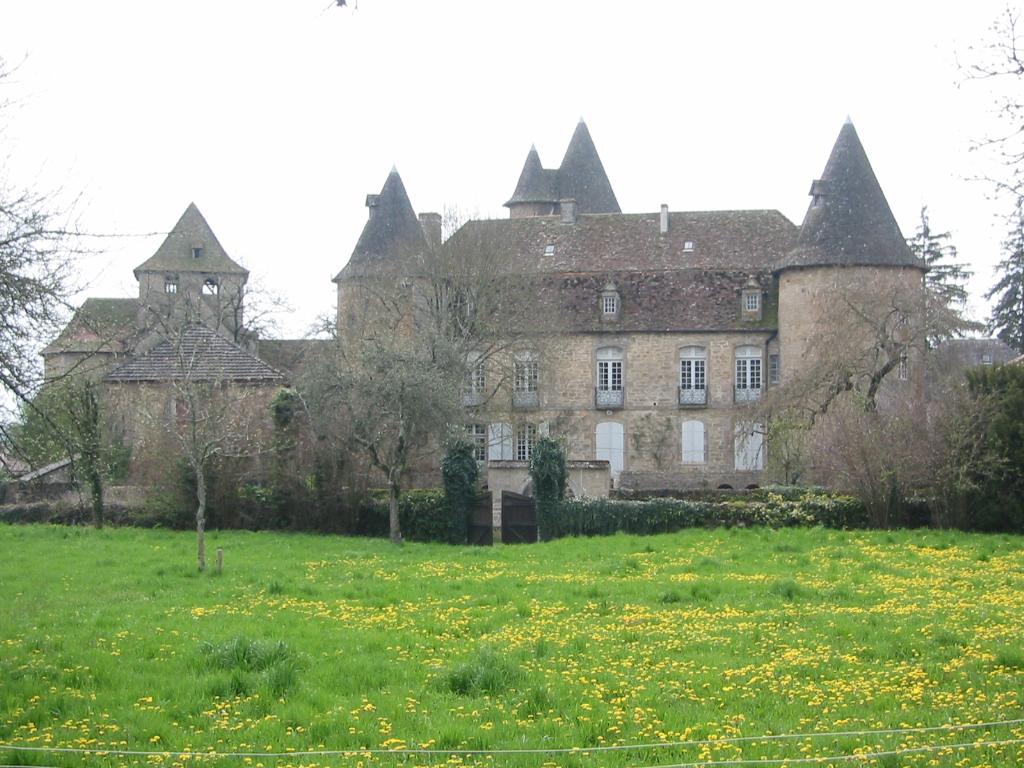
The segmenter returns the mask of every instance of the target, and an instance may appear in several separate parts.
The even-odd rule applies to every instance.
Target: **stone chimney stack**
[[[376,207],[378,206],[380,195],[371,193],[367,195],[365,204],[368,209],[368,219],[372,219],[376,211]]]
[[[660,210],[660,233],[664,235],[667,233],[669,225],[669,210],[667,204],[662,204]]]
[[[561,213],[561,223],[566,224],[576,224],[576,200],[572,198],[567,198],[559,201]]]
[[[433,212],[420,213],[418,217],[425,237],[429,245],[435,248],[441,245],[442,241],[442,217],[440,213]]]

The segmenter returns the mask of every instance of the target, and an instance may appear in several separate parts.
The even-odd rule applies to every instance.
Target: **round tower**
[[[906,325],[908,312],[923,311],[923,264],[911,253],[891,211],[852,123],[848,119],[841,129],[821,178],[811,183],[811,200],[795,245],[776,269],[779,283],[779,330],[783,383],[798,381],[819,363],[823,355],[837,356],[847,344],[852,358],[876,341],[866,335],[887,332],[898,338],[900,324]],[[900,365],[899,377],[907,376],[906,365]]]

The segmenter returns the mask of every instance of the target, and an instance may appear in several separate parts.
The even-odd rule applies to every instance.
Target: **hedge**
[[[453,541],[454,532],[461,529],[452,521],[455,514],[449,506],[442,489],[421,489],[405,491],[399,499],[399,521],[403,539],[414,541],[432,542],[466,543],[464,524],[461,528],[463,534],[460,541]],[[389,530],[388,498],[385,491],[371,493],[358,508],[358,534],[377,537],[387,537]]]
[[[539,520],[541,539],[548,540],[568,536],[585,536],[606,535],[620,532],[644,535],[677,531],[685,528],[749,526],[786,527],[821,525],[836,528],[857,528],[866,526],[868,519],[863,504],[854,497],[829,494],[816,489],[798,491],[787,490],[785,494],[768,491],[755,497],[717,501],[695,499],[655,498],[643,500],[583,499],[564,501]]]

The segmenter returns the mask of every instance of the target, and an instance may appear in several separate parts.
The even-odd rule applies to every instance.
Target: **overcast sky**
[[[3,116],[7,176],[22,185],[53,191],[76,211],[79,227],[108,235],[82,263],[83,297],[136,295],[132,268],[153,254],[162,238],[142,234],[169,230],[191,200],[197,203],[229,254],[295,307],[283,321],[282,334],[296,337],[335,303],[332,278],[345,264],[366,218],[365,194],[379,191],[392,165],[397,165],[417,212],[456,207],[479,216],[504,217],[527,151],[534,142],[546,167],[558,166],[578,118],[585,118],[623,210],[776,208],[799,225],[812,179],[819,177],[843,120],[851,116],[904,235],[913,234],[922,204],[930,207],[933,228],[951,230],[962,255],[975,269],[972,307],[980,320],[1003,234],[1006,203],[990,199],[991,186],[970,179],[991,169],[970,144],[994,132],[991,83],[964,83],[956,60],[970,60],[1005,6],[1002,2],[712,3],[576,0],[359,0],[357,9],[333,7],[328,0],[178,0],[172,3],[126,1],[4,0],[0,12],[0,53],[16,71],[3,91],[18,103]]]

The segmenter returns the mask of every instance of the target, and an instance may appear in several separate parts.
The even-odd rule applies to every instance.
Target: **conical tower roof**
[[[589,214],[622,213],[586,124],[580,119],[559,169],[546,169],[541,166],[540,159],[535,147],[531,147],[512,198],[504,204],[512,209],[520,204],[545,203],[555,206],[562,199],[576,199],[576,213]]]
[[[840,131],[821,178],[812,184],[811,193],[812,199],[799,233],[796,247],[789,253],[780,267],[876,265],[922,267],[909,249],[875,176],[852,122],[847,120]]]
[[[368,195],[367,204],[370,214],[348,263],[335,279],[355,269],[363,270],[383,267],[406,256],[422,252],[427,246],[421,225],[417,218],[397,169],[392,168],[379,195]]]
[[[536,146],[531,146],[513,196],[505,205],[519,203],[552,202],[558,197],[555,188],[557,180],[557,172],[543,169]]]
[[[134,269],[137,279],[142,272],[162,271],[167,272],[193,272],[248,275],[248,271],[231,259],[220,244],[206,220],[193,201],[187,208],[154,255]]]
[[[575,198],[577,205],[577,213],[622,213],[590,134],[585,122],[581,119],[577,126],[558,171],[558,191],[560,198]]]

